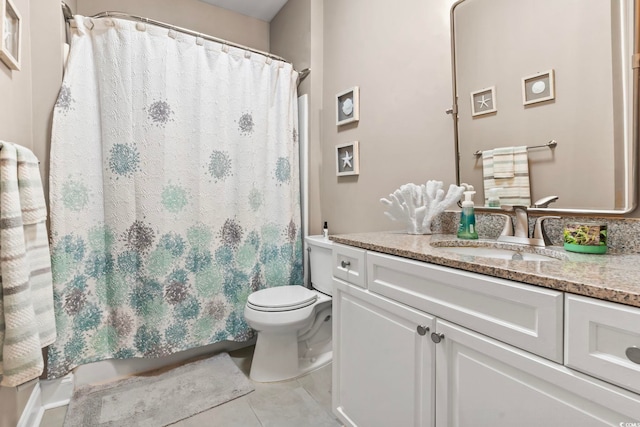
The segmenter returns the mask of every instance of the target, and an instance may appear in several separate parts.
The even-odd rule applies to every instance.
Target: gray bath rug
[[[197,361],[168,370],[156,371],[102,385],[84,386],[75,391],[70,403],[64,423],[64,427],[110,426],[117,427],[157,427],[169,425],[244,395],[254,390],[252,384],[233,362],[227,353],[222,353],[213,357]]]

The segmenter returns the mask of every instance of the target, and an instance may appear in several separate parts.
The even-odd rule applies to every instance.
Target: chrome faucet
[[[510,216],[503,214],[497,214],[506,216],[506,221],[503,230],[497,240],[503,242],[516,243],[537,246],[545,246],[552,244],[544,229],[543,222],[547,219],[558,219],[561,217],[555,216],[544,216],[537,218],[534,227],[533,237],[530,237],[529,230],[528,211],[528,207],[520,205],[502,205],[501,209],[508,212],[515,212],[515,226],[512,225]]]
[[[511,211],[515,212],[514,237],[518,237],[529,238],[529,226],[528,217],[527,206],[519,205],[514,205],[512,206],[502,206],[501,208],[504,210]]]

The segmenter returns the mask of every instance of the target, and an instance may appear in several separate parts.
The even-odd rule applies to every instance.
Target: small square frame
[[[523,106],[555,99],[555,85],[554,70],[552,69],[547,71],[541,72],[522,78],[522,90]]]
[[[20,15],[12,0],[0,0],[0,58],[11,70],[20,70],[22,20]]]
[[[471,107],[472,116],[478,116],[497,112],[496,88],[494,86],[475,91],[470,93]]]
[[[338,126],[358,121],[359,119],[359,89],[358,85],[341,92],[336,95],[336,125]]]
[[[359,175],[359,141],[354,141],[348,143],[336,145],[335,154],[336,152],[336,176],[342,176]]]

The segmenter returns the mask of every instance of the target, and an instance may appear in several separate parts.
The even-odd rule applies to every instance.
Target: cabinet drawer
[[[361,287],[366,289],[366,279],[365,250],[351,247],[334,243],[333,248],[333,276],[347,282]]]
[[[586,297],[567,295],[566,300],[566,362],[568,366],[640,394],[640,360],[637,356],[640,351],[640,309]],[[627,356],[627,349],[635,347],[639,350],[630,350],[637,355],[631,355],[635,362]]]
[[[376,253],[367,252],[367,285],[369,290],[447,320],[562,364],[563,348],[563,296],[561,292],[477,274]]]

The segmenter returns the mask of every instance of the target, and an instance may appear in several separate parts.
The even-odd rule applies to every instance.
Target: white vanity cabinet
[[[563,365],[564,335],[564,293],[556,291],[368,251],[363,255],[366,266],[356,277],[365,278],[366,288],[334,276],[333,315],[334,364],[333,369],[333,411],[346,426],[374,427],[399,426],[554,426],[577,425],[598,426],[640,422],[640,399],[639,395]]]

